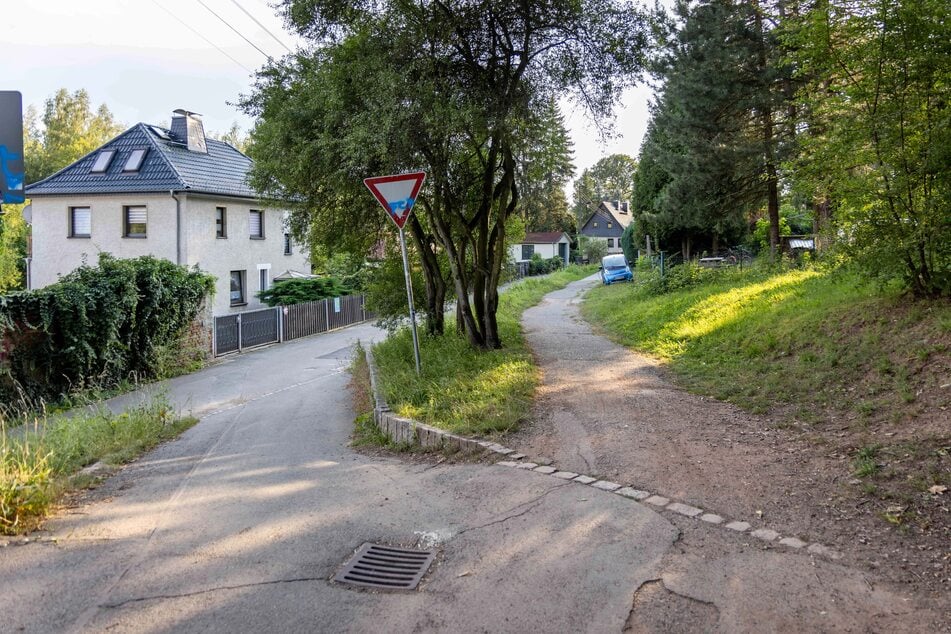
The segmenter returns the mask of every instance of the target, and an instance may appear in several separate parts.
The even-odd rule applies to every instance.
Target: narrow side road
[[[685,627],[684,631],[943,631],[951,621],[951,596],[946,592],[933,594],[898,585],[857,560],[849,546],[853,537],[848,526],[838,525],[822,497],[835,495],[835,472],[797,437],[770,427],[766,419],[748,415],[733,406],[686,393],[668,382],[658,365],[598,335],[578,315],[582,292],[599,282],[593,276],[548,295],[543,303],[525,312],[522,325],[544,376],[530,423],[506,444],[534,458],[547,457],[559,468],[604,478],[700,508],[725,519],[719,526],[665,511],[664,515],[682,530],[682,540],[667,554],[661,575],[637,594],[629,625],[634,631],[648,631],[658,613],[694,615],[710,627]],[[836,561],[750,535],[761,527],[807,542],[831,545],[845,555]],[[723,528],[731,520],[742,520],[752,525],[742,533]],[[885,554],[879,565],[900,565],[901,553]]]

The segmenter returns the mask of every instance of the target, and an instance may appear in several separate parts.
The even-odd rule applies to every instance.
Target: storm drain
[[[396,548],[369,543],[364,543],[334,578],[335,581],[357,586],[393,590],[411,590],[415,589],[435,558],[435,552]]]

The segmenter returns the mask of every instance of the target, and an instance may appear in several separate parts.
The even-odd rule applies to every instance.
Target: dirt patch
[[[939,410],[926,414],[929,437],[903,432],[888,436],[883,427],[834,418],[818,424],[799,424],[782,415],[753,416],[731,405],[680,390],[660,365],[598,336],[577,314],[577,286],[548,296],[543,304],[524,313],[526,334],[544,376],[529,423],[505,443],[531,457],[550,457],[559,468],[610,479],[701,507],[730,519],[738,519],[810,542],[827,545],[845,554],[843,561],[947,610],[951,588],[951,491],[931,494],[922,482],[908,486],[908,474],[931,470],[942,474],[951,471],[947,448],[950,443],[948,419]],[[874,475],[864,478],[855,477],[856,465],[864,448]]]
[[[714,630],[718,621],[719,611],[713,604],[701,601],[675,593],[665,587],[662,580],[653,580],[642,585],[634,595],[633,607],[622,632],[634,634],[665,633],[670,634],[687,634],[695,632],[705,632]]]

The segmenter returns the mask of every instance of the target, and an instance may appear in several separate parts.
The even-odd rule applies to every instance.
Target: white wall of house
[[[547,259],[558,256],[558,244],[565,243],[566,254],[569,247],[568,241],[563,239],[561,242],[553,244],[534,244],[534,253],[538,253],[542,258]],[[523,244],[520,243],[510,246],[510,253],[513,259],[517,262],[522,262],[530,260],[530,258],[523,258]]]
[[[609,238],[585,236],[585,240],[589,240],[593,241],[597,240],[606,244],[608,254],[616,254],[623,253],[623,250],[620,245],[620,238]]]
[[[133,258],[149,254],[176,261],[176,239],[175,235],[176,213],[175,201],[168,194],[122,194],[115,195],[42,196],[32,199],[32,234],[33,252],[31,282],[33,288],[39,288],[53,283],[82,264],[84,259],[88,265],[97,265],[100,252],[107,252],[119,258]],[[124,237],[124,206],[145,205],[147,212],[147,235],[143,238]],[[86,207],[90,208],[91,226],[89,237],[70,237],[70,210],[74,207]]]
[[[33,199],[33,246],[32,287],[39,288],[51,284],[86,261],[89,265],[97,265],[100,252],[108,252],[117,257],[128,258],[151,255],[177,262],[176,229],[176,202],[169,193],[37,197]],[[282,210],[264,208],[244,199],[178,194],[181,203],[182,231],[182,262],[190,267],[195,265],[216,277],[215,295],[212,304],[213,314],[220,315],[262,307],[256,295],[261,289],[261,270],[266,271],[266,282],[270,285],[274,276],[288,269],[309,272],[310,267],[306,251],[292,242],[291,255],[284,255],[284,214]],[[147,229],[145,238],[124,237],[124,207],[143,204],[147,210]],[[70,237],[69,217],[71,207],[89,207],[91,211],[91,229],[89,238]],[[230,286],[231,271],[244,271],[244,304],[232,306]],[[250,235],[250,213],[252,209],[264,211],[264,239],[252,239]],[[226,208],[226,238],[216,237],[216,207]]]
[[[213,313],[220,315],[263,307],[256,296],[261,290],[261,270],[266,270],[267,284],[272,284],[273,277],[289,269],[310,273],[310,265],[306,251],[292,241],[291,255],[284,255],[284,210],[261,207],[245,199],[230,199],[189,194],[179,196],[183,201],[183,216],[186,225],[185,262],[190,266],[196,265],[217,277]],[[232,305],[230,295],[231,271],[244,271],[246,305]],[[264,239],[250,237],[250,210],[264,211]],[[216,207],[224,207],[226,211],[226,238],[218,238],[216,234]]]

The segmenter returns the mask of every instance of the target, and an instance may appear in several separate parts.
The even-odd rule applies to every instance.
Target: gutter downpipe
[[[177,264],[181,265],[183,260],[182,255],[181,212],[181,200],[176,195],[175,190],[170,190],[169,193],[176,203],[176,252]]]

